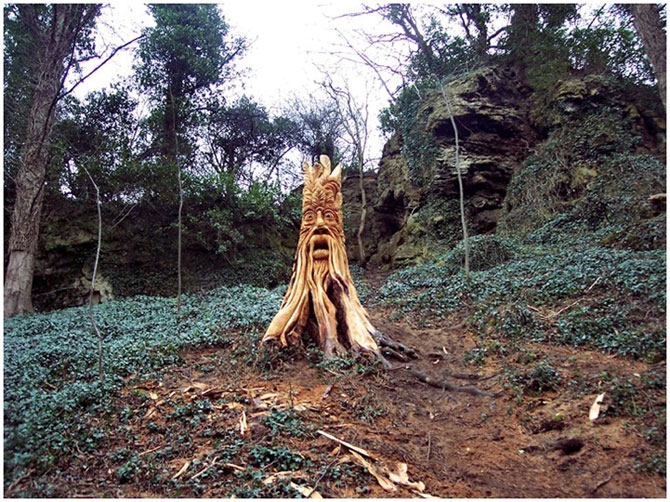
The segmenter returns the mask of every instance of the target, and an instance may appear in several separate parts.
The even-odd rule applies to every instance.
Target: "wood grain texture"
[[[291,280],[280,309],[269,326],[263,338],[263,342],[278,341],[281,346],[301,344],[303,333],[313,337],[326,357],[341,356],[349,352],[371,352],[381,357],[378,346],[373,337],[375,330],[359,300],[349,271],[343,226],[341,184],[341,167],[337,166],[331,173],[330,159],[322,154],[320,161],[312,166],[304,162],[305,179],[302,208],[303,216]]]

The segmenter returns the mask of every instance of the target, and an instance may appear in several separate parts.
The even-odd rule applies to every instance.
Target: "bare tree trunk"
[[[632,4],[631,8],[636,29],[644,45],[646,53],[652,65],[658,84],[660,96],[665,108],[666,105],[666,36],[661,23],[658,6],[657,4]]]
[[[47,166],[49,162],[49,154],[46,142],[51,133],[54,120],[54,111],[53,102],[60,89],[60,74],[63,66],[56,63],[53,67],[45,68],[38,81],[30,114],[22,163],[16,178],[16,198],[11,219],[11,228],[8,246],[9,250],[9,261],[6,272],[4,291],[4,317],[10,317],[14,315],[33,311],[31,295],[36,252],[37,248]]]
[[[428,66],[429,72],[439,73],[438,62],[435,53],[433,49],[424,36],[412,12],[412,4],[391,4],[387,7],[396,12],[387,19],[402,29],[406,37],[413,41],[417,46],[422,55],[423,55]]]
[[[365,267],[366,261],[365,250],[362,238],[365,226],[367,213],[367,204],[366,193],[364,185],[364,176],[362,155],[360,155],[359,162],[359,175],[361,199],[361,211],[360,222],[357,234],[357,238],[359,250],[359,263],[361,267]]]
[[[520,82],[527,82],[527,68],[532,57],[533,50],[538,32],[539,14],[538,4],[510,4],[512,12],[511,24],[508,31],[508,37],[507,44],[509,47],[512,62],[518,73]]]
[[[465,272],[467,281],[471,280],[470,279],[469,252],[469,246],[467,226],[465,215],[464,202],[464,191],[460,169],[459,146],[458,128],[457,128],[449,100],[442,82],[438,80],[443,98],[448,111],[454,133],[455,145],[455,164],[459,188],[459,198],[461,219],[463,236],[464,252],[465,256],[464,263]]]
[[[364,182],[365,151],[369,134],[368,123],[368,103],[367,98],[362,106],[357,105],[349,88],[345,84],[345,88],[337,88],[330,79],[322,84],[333,100],[337,108],[338,114],[354,148],[356,162],[358,166],[359,176],[359,185],[361,197],[361,213],[358,230],[356,235],[357,239],[359,259],[359,266],[364,267],[366,263],[365,249],[362,238],[365,227],[367,212],[367,200]]]
[[[179,321],[181,312],[182,275],[182,220],[183,198],[183,189],[181,175],[181,169],[179,165],[177,165],[178,175],[179,202],[178,217],[178,260],[177,258],[178,280],[177,305],[177,321]]]
[[[490,42],[488,35],[488,28],[486,24],[486,16],[481,4],[456,4],[455,9],[459,16],[462,25],[466,33],[466,38],[475,50],[480,61],[486,61]],[[471,22],[476,30],[476,34],[472,34],[470,27]],[[444,12],[448,15],[450,13]]]
[[[93,303],[93,296],[95,288],[95,282],[99,260],[101,244],[102,229],[101,205],[99,188],[86,168],[85,171],[95,188],[96,192],[96,202],[98,218],[98,227],[97,246],[94,264],[91,281],[89,299],[89,306],[88,311],[90,320],[98,341],[98,367],[100,384],[104,384],[103,361],[103,357],[102,336],[98,328],[93,315],[93,311],[92,307]]]
[[[169,104],[171,111],[171,122],[172,134],[173,144],[168,155],[173,155],[175,167],[176,167],[178,180],[178,195],[179,199],[178,214],[177,261],[178,289],[177,292],[177,323],[179,323],[181,310],[182,274],[182,221],[183,199],[183,189],[181,173],[181,167],[179,163],[179,156],[177,130],[176,115],[176,105],[172,89],[172,84],[168,85],[169,97]]]
[[[312,167],[305,161],[305,183],[303,188],[302,221],[292,276],[282,304],[263,337],[263,342],[278,342],[282,347],[302,344],[303,335],[310,336],[324,353],[325,358],[347,355],[348,351],[373,353],[387,365],[374,338],[376,332],[358,298],[355,286],[350,274],[345,244],[342,218],[341,165],[331,171],[330,159],[322,154],[319,162]]]
[[[34,54],[32,70],[33,81],[32,100],[21,163],[16,179],[16,198],[11,218],[11,227],[8,247],[9,259],[5,277],[4,294],[4,316],[9,317],[22,313],[33,311],[31,294],[47,168],[50,160],[48,142],[53,128],[56,105],[68,71],[75,63],[75,43],[99,12],[100,5],[73,5],[57,4],[51,6],[51,16],[46,24],[40,17],[34,5],[19,5],[19,16],[28,31]]]

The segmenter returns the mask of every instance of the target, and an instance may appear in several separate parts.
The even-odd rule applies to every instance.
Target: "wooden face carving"
[[[344,235],[341,210],[342,198],[340,191],[341,185],[341,170],[339,166],[331,173],[329,159],[326,163],[322,158],[323,164],[316,164],[312,167],[308,163],[304,163],[305,175],[305,183],[303,191],[302,220],[299,247],[308,245],[308,256],[314,260],[327,260],[337,247],[344,247]]]
[[[312,166],[305,162],[305,184],[303,190],[302,221],[291,281],[279,311],[266,331],[263,341],[277,340],[283,346],[301,343],[303,333],[308,333],[315,339],[325,356],[344,355],[348,350],[372,352],[379,355],[379,349],[372,335],[375,331],[358,299],[355,287],[349,272],[342,218],[341,169],[338,165],[331,173],[329,157],[321,155],[320,162]]]

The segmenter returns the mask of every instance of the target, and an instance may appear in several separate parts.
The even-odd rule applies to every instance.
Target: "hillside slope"
[[[98,383],[96,343],[84,307],[16,317],[5,321],[5,494],[14,497],[176,497],[293,497],[316,490],[327,497],[414,497],[418,492],[443,497],[665,497],[666,491],[666,306],[665,121],[645,89],[628,89],[598,76],[560,82],[544,100],[511,83],[512,74],[485,68],[452,85],[455,115],[464,132],[462,142],[472,264],[471,279],[465,278],[456,200],[453,143],[438,94],[428,89],[412,123],[421,133],[409,139],[397,133],[387,144],[378,175],[365,177],[372,202],[365,243],[371,268],[351,267],[359,294],[378,330],[416,350],[417,357],[395,362],[388,372],[369,359],[339,358],[326,362],[313,346],[286,353],[259,346],[261,336],[279,306],[285,286],[269,289],[240,285],[186,294],[180,324],[176,324],[174,299],[149,296],[113,299],[93,308],[104,339],[104,383]],[[357,218],[355,178],[346,181],[348,236],[352,236]],[[317,431],[322,431],[370,453],[361,461],[344,445]],[[598,395],[604,395],[597,419],[588,415]],[[391,482],[401,478],[402,464],[406,464],[409,480]]]

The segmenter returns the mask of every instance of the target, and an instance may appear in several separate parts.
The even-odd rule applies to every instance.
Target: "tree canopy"
[[[143,29],[134,47],[135,61],[131,78],[81,98],[60,87],[52,110],[55,127],[44,163],[48,207],[56,209],[63,200],[90,203],[92,193],[85,167],[100,186],[103,208],[121,215],[135,204],[147,204],[147,210],[164,216],[172,213],[178,203],[177,174],[182,175],[187,207],[200,207],[204,199],[224,205],[217,214],[203,212],[187,217],[193,239],[212,223],[219,233],[217,250],[232,249],[230,244],[223,245],[239,209],[280,221],[280,204],[300,181],[299,157],[314,161],[323,153],[343,165],[346,174],[359,165],[343,115],[325,91],[294,98],[280,108],[271,108],[235,85],[244,80],[240,67],[250,42],[234,32],[215,4],[154,4],[147,7],[156,24]],[[598,8],[568,4],[462,4],[445,6],[381,4],[355,15],[381,16],[390,28],[389,34],[366,33],[370,46],[391,47],[400,41],[410,48],[407,60],[398,59],[398,67],[378,66],[379,74],[396,71],[403,83],[390,91],[394,98],[380,116],[384,132],[405,131],[415,120],[421,93],[435,84],[483,65],[500,64],[516,67],[523,84],[534,90],[534,99],[541,100],[559,80],[573,75],[596,74],[642,85],[652,85],[656,78],[635,25],[633,11],[625,6],[609,5]],[[17,175],[24,156],[27,122],[34,100],[36,66],[41,59],[33,57],[47,36],[46,29],[62,9],[52,5],[7,5],[4,10],[5,176],[5,231],[11,231],[10,210],[15,200]],[[72,12],[76,37],[69,53],[63,55],[63,71],[76,73],[81,63],[97,55],[93,41],[97,7]],[[665,9],[656,9],[661,23],[665,26]],[[405,137],[406,146],[421,139]]]

